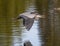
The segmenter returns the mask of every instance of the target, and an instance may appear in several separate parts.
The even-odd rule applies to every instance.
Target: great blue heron
[[[23,13],[18,16],[17,19],[23,19],[23,25],[27,28],[25,29],[30,30],[31,26],[32,27],[34,20],[40,18],[44,18],[42,16],[35,12],[25,12],[27,13]]]

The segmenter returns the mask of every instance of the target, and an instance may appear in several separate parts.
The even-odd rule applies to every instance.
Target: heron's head
[[[34,19],[45,18],[45,15],[41,15],[37,12],[31,12],[31,14],[35,14]]]
[[[32,12],[29,14],[34,14],[34,18],[33,19],[39,18],[39,14],[36,12]]]
[[[29,14],[38,14],[38,12],[36,11],[33,12],[33,11]]]
[[[41,15],[37,15],[33,18],[36,20],[39,20],[40,16]]]

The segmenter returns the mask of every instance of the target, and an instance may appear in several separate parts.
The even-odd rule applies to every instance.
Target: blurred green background
[[[60,8],[60,0],[35,0],[35,4],[37,9],[37,12],[38,10],[40,14],[44,14],[46,18],[42,19],[40,19],[41,23],[40,24],[41,26],[40,27],[42,30],[43,38],[43,42],[44,40],[45,44],[41,46],[60,46],[60,10],[56,10],[53,8]],[[10,46],[10,43],[8,42],[11,42],[11,38],[7,36],[11,36],[12,34],[12,23],[14,23],[14,20],[13,22],[12,18],[16,18],[19,14],[24,12],[26,7],[26,3],[24,3],[28,0],[0,0],[0,45],[3,46]],[[18,20],[16,23],[15,21],[16,26],[20,25],[19,24]],[[31,2],[31,0],[28,1]],[[7,42],[4,42],[5,41]],[[8,45],[5,45],[6,44]]]

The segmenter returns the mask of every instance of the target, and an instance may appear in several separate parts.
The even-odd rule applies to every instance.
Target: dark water
[[[42,44],[41,40],[42,42],[40,35],[39,35],[41,31],[39,28],[39,21],[34,21],[34,23],[32,27],[28,32],[23,25],[21,20],[19,20],[20,22],[20,24],[18,28],[16,26],[15,28],[16,24],[15,26],[13,22],[12,26],[13,24],[12,28],[13,28],[12,32],[13,31],[12,35],[11,39],[12,37],[12,46],[24,46],[24,42],[29,41],[30,41],[33,46],[41,46]],[[29,5],[28,4],[25,11],[29,12],[33,11],[37,11],[34,9],[36,9],[34,5],[34,3],[33,3]]]
[[[25,26],[24,28],[21,23],[21,26],[18,28],[21,28],[22,30],[19,29],[18,33],[17,31],[16,33],[16,28],[14,26],[15,30],[14,28],[12,36],[11,38],[14,40],[12,40],[13,44],[11,45],[16,46],[23,46],[23,45],[25,41],[30,41],[31,42],[33,46],[41,46],[41,44],[42,44],[40,39],[41,39],[39,36],[39,34],[41,30],[38,30],[38,21],[34,21],[34,23],[31,29],[29,30],[31,31],[27,31],[25,28]],[[19,31],[21,31],[21,35],[19,32]],[[14,37],[14,35],[15,35],[15,36]]]
[[[22,31],[25,33],[22,33],[22,38],[23,42],[27,40],[29,40],[32,44],[34,46],[41,46],[41,41],[39,35],[38,25],[38,21],[35,21],[31,29],[29,30],[31,31]],[[40,31],[41,31],[41,30],[40,29]]]
[[[43,1],[45,0],[37,0],[39,1],[36,0],[36,5],[35,2],[35,0],[18,0],[14,1],[16,0],[12,0],[6,1],[8,0],[4,1],[0,0],[0,7],[1,5],[0,10],[0,46],[23,46],[24,42],[29,41],[30,41],[33,46],[60,46],[60,4],[59,6],[60,2],[59,0],[57,0],[54,5],[53,1],[52,3],[53,0],[52,0],[48,2],[48,0]],[[31,31],[27,31],[23,25],[23,24],[22,20],[17,20],[17,22],[16,22],[13,20],[11,19],[16,17],[16,15],[19,16],[16,14],[21,14],[24,10],[25,12],[28,11],[26,12],[36,11],[36,9],[35,5],[37,6],[37,9],[41,15],[42,13],[45,14],[46,14],[46,19],[41,19],[38,21],[34,21],[34,23],[31,29],[29,30]],[[40,28],[41,25],[41,30]]]
[[[13,31],[12,35],[11,39],[12,37],[12,45],[15,46],[24,46],[24,42],[29,41],[30,41],[33,46],[41,46],[42,44],[41,40],[42,42],[40,35],[39,35],[41,31],[41,29],[39,29],[39,21],[37,21],[35,20],[32,27],[29,31],[26,30],[22,23],[23,23],[21,19],[20,21],[19,19],[20,23],[19,27],[15,27],[17,26],[13,24],[15,23],[12,23],[13,27],[12,25],[13,30],[11,31]],[[34,9],[36,9],[34,5],[31,5],[27,7],[26,11],[28,12],[35,11]]]
[[[19,23],[17,27],[17,24],[15,24],[16,22],[15,22],[12,20],[12,22],[11,21],[9,21],[10,18],[7,18],[6,21],[3,22],[3,20],[1,20],[3,24],[3,25],[1,25],[2,28],[1,29],[3,29],[4,31],[2,31],[0,32],[0,44],[1,46],[23,46],[23,45],[25,41],[30,41],[33,46],[41,46],[42,45],[42,40],[41,40],[41,37],[40,37],[41,35],[39,35],[41,31],[41,29],[39,29],[40,26],[39,26],[39,21],[34,21],[34,23],[31,29],[30,29],[30,31],[27,31],[23,25],[22,22],[23,23],[22,20],[19,20],[18,24]],[[37,11],[35,10],[36,8],[34,4],[34,2],[35,0],[31,0],[29,4],[29,1],[26,2],[26,8],[25,11],[27,11],[27,12],[31,12],[31,11]],[[7,20],[8,19],[8,21]],[[4,22],[6,22],[4,23]],[[10,24],[10,25],[9,25]],[[4,29],[3,28],[4,28]]]

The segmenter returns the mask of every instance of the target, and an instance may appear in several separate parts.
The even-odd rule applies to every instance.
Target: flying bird
[[[35,19],[42,18],[44,18],[42,16],[35,12],[26,12],[21,14],[16,18],[19,19],[23,19],[23,24],[26,28],[28,31],[29,31],[33,24]]]

